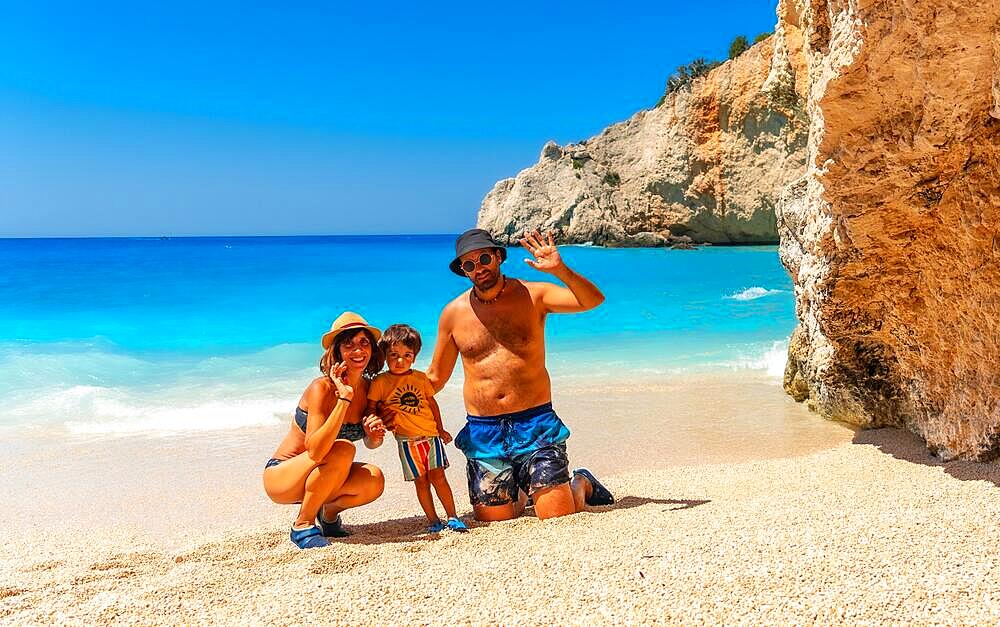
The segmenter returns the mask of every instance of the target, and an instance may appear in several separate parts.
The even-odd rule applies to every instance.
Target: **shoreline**
[[[128,397],[134,391],[100,387],[76,386],[57,390],[33,402],[34,406],[65,403],[32,423],[29,413],[20,408],[6,418],[17,417],[17,422],[0,424],[0,443],[18,447],[21,439],[142,437],[149,436],[179,437],[201,433],[236,433],[242,430],[274,426],[288,421],[300,391],[318,374],[311,368],[303,368],[300,375],[264,382],[258,395],[243,394],[230,399],[223,399],[199,389],[187,397],[181,396],[177,386],[167,387],[169,396],[161,398],[154,395]],[[553,389],[553,399],[557,402],[562,391],[588,391],[597,386],[619,390],[661,390],[683,386],[697,387],[706,380],[777,387],[780,397],[784,354],[784,346],[779,350],[773,347],[759,354],[749,354],[726,362],[654,367],[643,362],[611,362],[604,369],[590,368],[571,370],[572,360],[558,353],[549,368]],[[448,385],[437,397],[452,414],[464,417],[463,403],[459,397],[465,379],[459,369],[453,375]],[[109,416],[74,418],[88,398],[90,405],[108,404]],[[579,357],[588,359],[596,358],[595,351]],[[68,419],[57,421],[52,417],[66,414]],[[608,378],[608,370],[614,371],[614,378]]]
[[[0,480],[9,487],[0,496],[0,523],[12,534],[32,534],[41,526],[63,536],[104,532],[117,535],[122,541],[174,547],[214,532],[225,532],[262,520],[283,529],[294,508],[275,506],[265,498],[260,484],[263,467],[292,422],[290,409],[266,425],[201,431],[74,434],[46,427],[0,433],[7,453],[0,461]],[[572,467],[587,466],[600,477],[636,471],[807,455],[851,440],[853,429],[815,416],[781,391],[779,382],[762,374],[724,373],[653,380],[559,380],[554,383],[553,405],[572,433],[567,446]],[[395,448],[390,441],[375,451],[359,446],[355,459],[376,463],[387,476],[384,496],[364,509],[383,511],[399,500],[415,513],[420,511],[410,485],[403,482]],[[466,422],[460,384],[455,382],[437,396],[446,428],[455,436]],[[446,449],[452,466],[446,471],[458,502],[468,508],[464,456],[451,444]]]

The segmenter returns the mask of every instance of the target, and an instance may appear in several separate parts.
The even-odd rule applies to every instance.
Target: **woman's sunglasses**
[[[471,273],[477,268],[477,263],[473,260],[464,260],[461,265],[462,270],[466,273]],[[493,260],[493,255],[489,253],[482,253],[478,259],[478,265],[485,266],[490,265]]]

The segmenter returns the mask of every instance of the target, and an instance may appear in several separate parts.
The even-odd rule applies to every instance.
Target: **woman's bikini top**
[[[353,442],[363,439],[365,434],[363,426],[359,423],[351,423],[343,422],[338,435],[338,439],[345,439]],[[308,415],[306,411],[297,405],[294,419],[296,424],[304,435],[306,432],[307,419]]]

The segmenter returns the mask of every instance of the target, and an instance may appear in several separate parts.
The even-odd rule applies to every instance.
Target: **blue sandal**
[[[320,529],[314,525],[303,529],[296,529],[292,527],[290,534],[291,541],[300,549],[304,549],[325,547],[330,544],[323,536]]]
[[[592,487],[591,495],[585,501],[587,505],[595,506],[612,505],[615,501],[611,492],[602,484],[597,479],[587,468],[578,468],[573,471],[574,475],[579,474],[588,480]]]
[[[469,531],[469,530],[462,520],[456,517],[448,518],[447,524],[447,528],[451,530],[456,532],[465,533]]]
[[[439,520],[429,525],[426,529],[424,533],[438,533],[442,531],[446,526]]]
[[[342,521],[339,514],[333,521],[324,520],[321,508],[317,515],[317,523],[322,532],[322,535],[327,537],[342,538],[348,537],[352,534],[342,526]]]

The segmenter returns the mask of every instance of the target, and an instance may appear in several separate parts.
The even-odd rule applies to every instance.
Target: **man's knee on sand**
[[[559,485],[538,489],[533,492],[532,497],[536,516],[541,519],[555,518],[579,512],[573,492],[569,483],[564,483]]]
[[[509,520],[513,519],[519,516],[521,512],[517,512],[514,503],[509,503],[502,505],[473,505],[473,511],[475,519],[481,522],[495,522]]]
[[[564,516],[582,511],[584,507],[583,500],[577,497],[577,487],[569,483],[564,483],[559,485],[542,488],[533,491],[531,496],[536,517],[542,520]],[[473,505],[474,515],[476,519],[482,522],[494,522],[514,519],[520,516],[524,512],[527,496],[522,491],[518,500],[513,500],[507,503],[487,505],[479,503]]]

